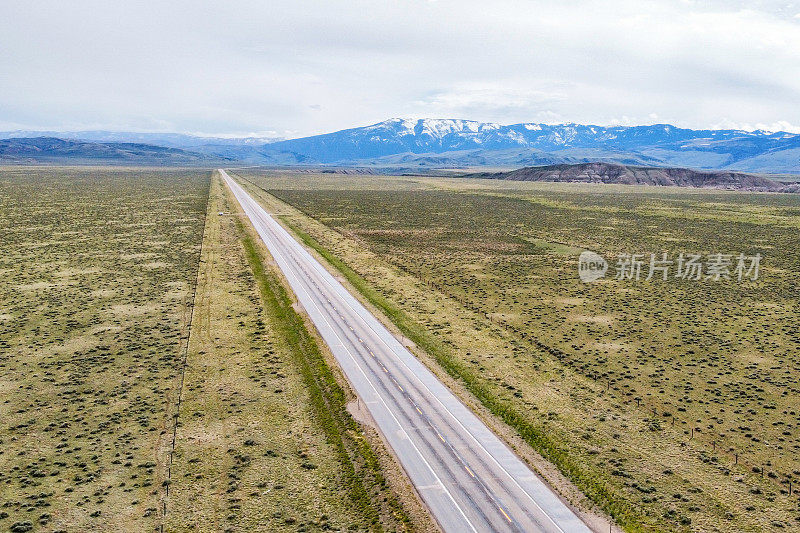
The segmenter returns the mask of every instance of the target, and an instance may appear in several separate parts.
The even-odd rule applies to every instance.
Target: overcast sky
[[[665,0],[539,1],[472,0],[310,1],[70,1],[0,0],[0,130],[18,129],[168,131],[210,134],[300,136],[373,123],[395,116],[475,119],[507,124],[521,122],[617,124],[669,123],[687,127],[737,127],[800,131],[800,3],[791,1]]]

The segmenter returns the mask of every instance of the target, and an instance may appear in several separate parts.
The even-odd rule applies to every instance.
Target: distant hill
[[[136,143],[103,143],[62,139],[50,137],[35,137],[33,138],[13,138],[0,140],[0,164],[58,163],[81,164],[119,164],[168,166],[183,165],[208,165],[231,160],[220,156],[202,154],[181,149]]]
[[[597,163],[567,164],[523,168],[507,172],[488,172],[465,174],[464,177],[530,181],[595,183],[637,185],[693,187],[775,192],[796,192],[797,185],[788,185],[757,175],[728,171],[700,171],[684,168],[673,168],[634,166],[595,162]]]
[[[136,143],[187,149],[188,148],[208,146],[228,146],[232,147],[245,146],[254,146],[259,147],[267,143],[284,139],[272,137],[216,137],[177,133],[137,132],[133,132],[98,130],[66,131],[9,130],[0,132],[0,139],[16,138],[53,137],[63,139],[97,142]]]
[[[552,125],[531,123],[508,125],[453,119],[391,119],[373,125],[303,138],[280,141],[264,145],[258,150],[265,161],[273,160],[286,164],[371,164],[380,166],[401,165],[421,168],[462,167],[478,165],[511,166],[599,161],[638,165],[740,170],[749,172],[800,173],[800,135],[781,132],[730,130],[696,130],[679,128],[666,124],[646,126],[619,126],[609,127],[575,124]]]

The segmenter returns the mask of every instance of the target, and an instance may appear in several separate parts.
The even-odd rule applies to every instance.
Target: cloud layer
[[[367,1],[105,2],[34,1],[5,3],[0,31],[0,129],[102,129],[300,136],[375,122],[393,116],[466,118],[506,123],[528,121],[616,124],[666,122],[689,127],[737,127],[800,130],[800,6],[787,2],[674,1],[646,2],[627,0],[549,2],[521,1]]]

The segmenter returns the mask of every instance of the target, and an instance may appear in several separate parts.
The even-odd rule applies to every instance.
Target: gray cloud
[[[689,127],[800,125],[800,7],[790,2],[669,1],[649,2],[626,0],[551,2],[515,1],[370,1],[100,2],[14,1],[6,2],[0,25],[0,128],[80,129],[93,128],[240,134],[276,132],[280,135],[304,135],[370,123],[397,115],[469,118],[507,123],[522,121],[567,121],[605,124],[667,122]]]

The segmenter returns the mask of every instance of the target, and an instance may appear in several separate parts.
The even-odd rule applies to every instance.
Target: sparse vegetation
[[[768,531],[797,527],[800,514],[796,484],[800,438],[796,400],[799,386],[797,319],[800,199],[792,195],[759,195],[723,192],[451,180],[447,179],[353,177],[248,172],[245,177],[301,211],[292,210],[261,192],[261,199],[282,211],[284,221],[344,274],[363,294],[453,377],[553,463],[602,508],[630,530]],[[752,283],[626,282],[581,283],[577,278],[576,254],[586,248],[611,257],[620,252],[761,252],[765,257],[761,280]]]
[[[274,272],[265,265],[261,248],[235,216],[218,216],[218,211],[235,212],[218,178],[211,180],[209,171],[63,168],[0,170],[0,239],[6,245],[0,266],[4,282],[0,287],[0,529],[12,531],[204,531],[408,531],[430,527],[412,494],[399,497],[374,446],[381,444],[361,428],[346,411],[347,396]]]
[[[0,427],[0,529],[13,531],[152,530],[158,523],[183,352],[188,330],[192,288],[196,273],[210,174],[204,171],[147,171],[143,170],[7,168],[0,170],[0,240],[4,245],[0,265]]]

